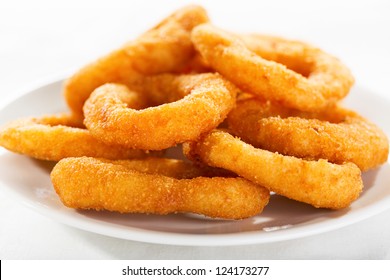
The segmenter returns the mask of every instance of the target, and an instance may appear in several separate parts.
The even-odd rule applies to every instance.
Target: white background
[[[158,22],[177,8],[189,3],[200,3],[207,9],[214,24],[233,31],[269,33],[306,41],[318,46],[340,58],[353,72],[358,84],[371,89],[385,98],[390,99],[389,71],[390,59],[390,1],[385,0],[351,1],[330,0],[324,1],[243,1],[121,1],[117,0],[103,1],[10,1],[0,0],[0,108],[25,91],[54,78],[65,77],[87,63],[132,39]],[[121,240],[90,233],[64,226],[38,214],[10,199],[0,192],[0,259],[242,259],[246,258],[261,259],[390,259],[390,210],[362,222],[335,231],[301,239],[260,245],[225,247],[186,247],[157,245]],[[389,112],[382,113],[390,116]]]

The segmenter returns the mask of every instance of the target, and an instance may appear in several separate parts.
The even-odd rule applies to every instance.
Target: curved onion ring
[[[186,141],[192,141],[198,138],[201,134],[209,131],[216,127],[224,120],[228,113],[234,107],[237,90],[233,85],[218,74],[210,74],[186,75],[173,75],[165,74],[152,77],[149,81],[144,83],[144,89],[149,90],[144,95],[153,95],[153,100],[161,102],[163,95],[168,102],[174,101],[183,96],[183,98],[171,103],[165,103],[161,105],[140,110],[129,108],[124,101],[129,91],[126,86],[115,84],[107,84],[97,88],[86,102],[84,108],[85,118],[84,122],[86,126],[93,135],[105,143],[119,145],[130,148],[153,150],[161,150]]]
[[[150,152],[146,151],[129,149],[105,144],[92,136],[89,131],[81,127],[82,125],[75,119],[65,114],[42,117],[40,118],[29,118],[13,121],[4,126],[0,131],[0,145],[9,150],[18,153],[27,155],[38,159],[45,160],[57,161],[67,157],[89,156],[98,157],[102,157],[110,159],[117,159],[138,158],[147,156]]]
[[[308,113],[286,108],[277,104],[262,101],[255,98],[246,98],[238,101],[235,109],[229,113],[228,120],[229,127],[234,135],[241,137],[244,141],[260,148],[292,156],[308,159],[326,159],[334,163],[340,164],[346,162],[353,162],[363,171],[379,166],[387,160],[389,149],[389,145],[386,135],[375,125],[356,113],[340,106],[336,106],[319,113]]]
[[[269,198],[269,191],[242,178],[206,177],[198,177],[191,179],[184,179],[172,169],[176,166],[185,164],[175,162],[172,167],[171,160],[163,159],[154,159],[154,162],[159,161],[160,168],[153,168],[157,165],[142,166],[141,170],[147,168],[147,172],[141,172],[135,168],[138,164],[128,164],[124,161],[114,162],[92,158],[83,157],[81,158],[68,158],[60,161],[53,169],[51,177],[55,190],[65,205],[72,208],[116,211],[123,213],[149,213],[162,215],[179,212],[188,212],[202,214],[213,218],[240,219],[246,218],[260,213],[268,202]],[[141,161],[137,162],[142,165]]]
[[[134,41],[128,43],[121,48],[111,53],[84,67],[71,77],[64,85],[64,92],[65,98],[73,114],[80,119],[82,119],[82,108],[85,101],[94,89],[106,83],[111,82],[129,84],[136,80],[142,75],[149,75],[178,70],[182,68],[193,57],[195,52],[190,39],[190,33],[193,27],[199,24],[207,22],[208,18],[206,12],[202,7],[193,5],[178,10],[155,27],[144,34]]]
[[[279,102],[287,107],[299,109],[305,111],[317,111],[334,103],[347,95],[354,81],[350,72],[339,60],[334,57],[306,44],[273,37],[266,37],[257,35],[239,37],[207,24],[202,24],[193,29],[192,40],[196,48],[201,54],[208,64],[245,91],[269,100]],[[290,70],[281,62],[300,72],[300,73]],[[274,62],[267,59],[274,59]]]
[[[338,209],[348,207],[353,200],[357,199],[363,188],[360,169],[354,163],[348,163],[340,165],[330,163],[325,160],[311,161],[303,160],[295,157],[285,156],[265,150],[257,149],[226,132],[214,130],[198,142],[186,143],[183,147],[184,152],[190,159],[199,160],[211,166],[223,168],[233,172],[276,193],[292,199],[310,204],[318,208],[325,208]]]

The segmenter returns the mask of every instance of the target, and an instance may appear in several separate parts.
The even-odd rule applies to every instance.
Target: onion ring
[[[256,148],[225,132],[218,130],[214,130],[199,141],[183,144],[183,151],[188,158],[197,161],[201,161],[211,166],[227,169],[239,175],[276,193],[292,199],[310,204],[318,208],[338,209],[348,207],[361,193],[363,186],[360,169],[354,163],[347,163],[340,165],[330,163],[325,160],[309,161],[272,152]]]
[[[334,103],[347,95],[354,81],[350,71],[336,58],[318,49],[305,44],[273,37],[251,36],[242,36],[243,40],[238,36],[228,33],[209,24],[203,24],[193,28],[192,39],[196,48],[204,58],[208,64],[245,91],[269,100],[279,102],[287,107],[299,109],[305,111],[317,111]],[[288,64],[309,77],[302,76],[302,75],[289,69],[284,65],[267,59],[267,58]],[[259,54],[257,56],[253,51]]]
[[[128,43],[121,48],[101,58],[95,62],[84,67],[66,81],[64,88],[64,95],[69,107],[75,116],[82,120],[82,108],[85,101],[94,89],[106,83],[111,82],[129,84],[138,79],[140,75],[149,75],[178,70],[182,68],[194,56],[195,52],[190,39],[190,33],[193,27],[199,24],[207,22],[208,18],[204,9],[198,6],[193,5],[178,10],[155,27],[144,34],[134,41]]]
[[[87,156],[100,157],[111,159],[119,159],[138,158],[147,156],[150,152],[139,150],[129,149],[117,146],[108,145],[103,143],[92,136],[89,131],[82,127],[78,120],[66,114],[55,115],[38,118],[28,118],[12,121],[0,129],[0,145],[9,150],[17,153],[24,154],[37,159],[54,161],[58,161],[64,158],[69,157]]]
[[[153,171],[155,165],[147,166],[148,172],[141,172],[133,169],[136,164],[127,166],[125,161],[118,163],[92,158],[83,157],[79,158],[68,158],[60,161],[54,168],[51,174],[53,185],[62,202],[68,207],[79,209],[90,209],[115,211],[123,213],[147,213],[164,215],[169,213],[188,212],[202,214],[213,218],[240,219],[246,218],[260,213],[269,200],[269,191],[242,178],[233,178],[215,177],[211,178],[201,177],[190,179],[174,178],[178,175],[174,170],[174,176],[170,178],[172,166],[167,159],[154,159],[161,162],[160,167]]]
[[[230,110],[234,107],[237,90],[233,85],[218,74],[210,74],[186,75],[176,75],[164,74],[152,77],[150,83],[144,82],[144,88],[148,90],[147,94],[153,95],[154,101],[163,101],[161,97],[172,103],[168,103],[140,110],[128,108],[122,97],[129,91],[127,87],[115,84],[106,84],[96,89],[84,105],[85,124],[88,129],[95,137],[108,144],[113,144],[136,149],[159,150],[167,148],[186,141],[192,141],[198,138],[201,134],[209,131],[218,126],[225,118]],[[183,96],[184,98],[172,102]]]
[[[353,162],[363,171],[374,168],[386,162],[389,150],[389,144],[386,135],[374,124],[354,112],[338,106],[316,113],[307,113],[292,109],[288,109],[280,105],[259,100],[255,98],[246,98],[238,101],[235,109],[229,113],[228,120],[229,129],[237,136],[256,147],[287,155],[311,160],[326,159],[332,163],[341,164],[345,162]]]

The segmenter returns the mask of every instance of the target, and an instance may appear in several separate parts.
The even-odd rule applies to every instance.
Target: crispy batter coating
[[[321,75],[317,79],[322,79],[327,83],[334,83],[335,75],[337,73],[341,73],[343,77],[347,77],[349,78],[341,82],[345,83],[345,91],[348,91],[354,80],[349,69],[336,58],[324,52],[320,49],[310,44],[300,41],[283,38],[270,35],[258,34],[240,34],[239,36],[247,48],[262,58],[276,62],[284,65],[289,69],[300,74],[305,77],[313,79],[317,75]]]
[[[190,33],[194,26],[209,21],[205,10],[199,6],[191,5],[178,10],[155,27],[131,42],[90,64],[86,66],[73,75],[64,85],[64,96],[72,112],[80,119],[82,119],[82,108],[85,101],[94,89],[106,83],[110,82],[130,84],[141,75],[148,75],[179,70],[193,57],[195,52],[190,39]]]
[[[330,163],[325,160],[309,161],[294,157],[286,156],[261,149],[257,149],[224,131],[214,130],[198,142],[187,143],[182,147],[186,156],[194,160],[200,160],[208,165],[227,169],[276,193],[292,199],[310,204],[315,207],[337,209],[348,207],[361,193],[363,186],[360,169],[354,163],[348,163],[340,165]]]
[[[200,73],[215,72],[206,62],[202,56],[197,52],[191,60],[180,69],[176,72],[179,74],[195,74]]]
[[[269,200],[269,191],[242,178],[206,177],[198,177],[190,179],[182,179],[182,175],[171,169],[183,164],[174,161],[173,165],[166,159],[156,159],[152,161],[162,161],[156,165],[147,165],[144,173],[145,166],[137,170],[136,165],[142,162],[128,164],[124,161],[114,162],[85,157],[79,158],[68,158],[60,161],[53,169],[51,177],[55,190],[64,204],[69,207],[79,209],[90,209],[115,211],[123,213],[139,213],[166,214],[180,212],[186,212],[202,214],[213,218],[242,219],[260,213]]]
[[[197,177],[238,177],[234,173],[224,169],[212,167],[205,165],[195,165],[189,162],[177,159],[167,158],[153,157],[151,156],[140,159],[122,160],[111,160],[100,158],[99,161],[104,162],[115,165],[119,165],[130,170],[138,171],[142,173],[153,174],[157,174],[178,179],[191,179]]]
[[[195,46],[209,65],[234,83],[243,90],[266,99],[279,102],[287,107],[299,109],[305,111],[319,111],[347,95],[354,81],[353,77],[348,69],[336,58],[318,49],[296,41],[291,42],[285,39],[256,35],[249,35],[240,37],[224,31],[207,23],[195,27],[192,33],[192,40]],[[287,68],[283,63],[292,68]],[[275,61],[267,60],[274,59]]]
[[[150,93],[155,101],[163,97],[169,102],[161,105],[140,110],[129,108],[124,100],[129,88],[116,84],[106,84],[96,89],[84,105],[85,125],[93,135],[105,143],[119,145],[130,148],[153,150],[161,150],[186,141],[192,141],[198,138],[201,134],[209,131],[218,126],[226,117],[228,113],[234,106],[237,92],[235,86],[218,74],[207,73],[209,74],[185,75],[174,75],[168,74],[152,77],[150,81],[143,84],[146,89],[146,95]],[[185,97],[178,100],[181,96]]]
[[[363,171],[374,168],[386,162],[389,150],[389,145],[387,137],[378,127],[355,112],[345,109],[339,105],[317,113],[307,113],[293,109],[289,109],[277,104],[250,97],[238,101],[235,109],[229,113],[228,120],[229,127],[234,134],[256,147],[287,155],[313,160],[326,159],[331,162],[339,164],[346,162],[353,162]]]
[[[107,145],[93,137],[88,130],[82,127],[78,120],[71,117],[67,114],[47,116],[39,118],[28,118],[12,121],[0,129],[0,145],[9,150],[18,153],[27,155],[38,159],[56,161],[68,157],[86,156],[101,157],[112,159],[119,159],[138,158],[147,156],[150,152],[141,150],[129,149],[117,146]]]

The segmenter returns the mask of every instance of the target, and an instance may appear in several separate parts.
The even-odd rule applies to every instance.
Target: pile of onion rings
[[[378,167],[387,161],[390,146],[386,135],[374,124],[357,113],[338,104],[349,92],[355,80],[350,71],[340,60],[318,48],[307,43],[261,34],[234,34],[212,26],[205,10],[198,6],[188,6],[177,11],[135,40],[82,68],[65,82],[63,92],[70,112],[60,115],[27,118],[11,122],[0,128],[0,145],[9,150],[42,160],[58,161],[51,173],[54,189],[65,206],[83,210],[104,210],[125,213],[142,213],[163,215],[174,213],[195,213],[213,218],[232,219],[244,219],[261,213],[274,193],[318,208],[339,209],[349,207],[359,196],[363,189],[362,172]],[[180,153],[191,161],[169,158],[173,151]]]

